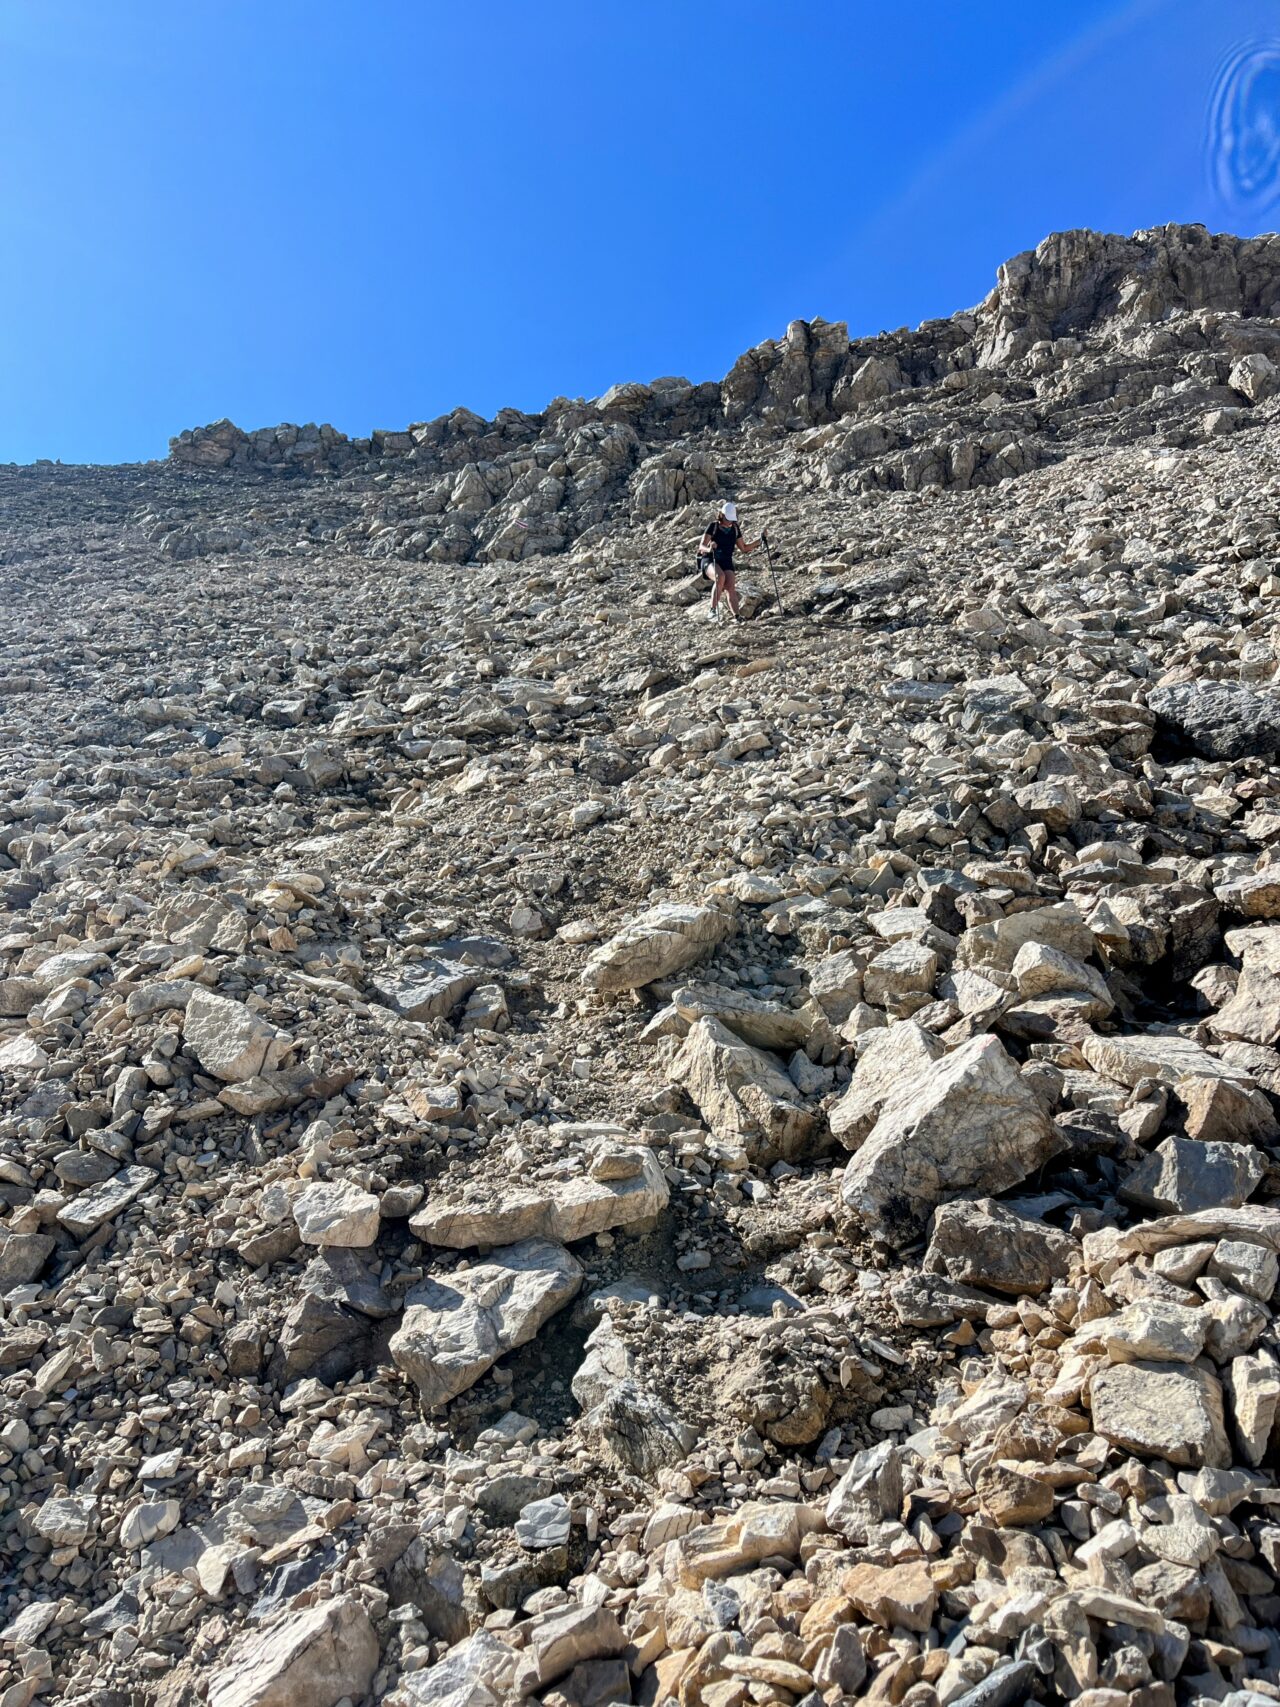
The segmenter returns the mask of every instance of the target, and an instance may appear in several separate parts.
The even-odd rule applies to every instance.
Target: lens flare
[[[1257,219],[1280,203],[1280,39],[1254,40],[1237,46],[1222,60],[1209,97],[1206,128],[1206,168],[1210,187],[1223,205],[1242,218]]]

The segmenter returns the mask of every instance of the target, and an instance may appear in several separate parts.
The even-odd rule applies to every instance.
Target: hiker
[[[734,621],[741,622],[733,559],[735,548],[748,555],[760,547],[764,536],[749,544],[738,522],[736,505],[728,500],[720,505],[716,519],[708,527],[699,546],[699,555],[709,555],[714,559],[715,583],[708,620],[715,620],[721,596],[726,595]]]

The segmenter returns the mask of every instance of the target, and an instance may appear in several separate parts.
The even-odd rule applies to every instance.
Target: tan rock
[[[1052,1515],[1054,1507],[1054,1490],[1048,1482],[1000,1464],[991,1464],[980,1471],[974,1484],[982,1513],[997,1526],[1018,1526],[1042,1522]]]
[[[983,1034],[956,1049],[898,1087],[884,1103],[873,1128],[846,1170],[840,1191],[845,1205],[877,1235],[912,1234],[935,1205],[952,1197],[1000,1192],[1020,1182],[1062,1148],[1063,1140],[1035,1094],[995,1036]]]
[[[1090,1385],[1089,1402],[1094,1430],[1112,1443],[1147,1456],[1157,1457],[1182,1466],[1227,1468],[1232,1460],[1225,1429],[1221,1382],[1197,1366],[1143,1361],[1112,1365],[1095,1373]]]
[[[344,1595],[297,1611],[291,1608],[263,1628],[249,1631],[232,1645],[209,1679],[208,1707],[332,1707],[346,1696],[356,1701],[368,1693],[381,1652],[369,1615],[354,1596]]]
[[[857,1609],[873,1622],[889,1629],[897,1625],[922,1633],[930,1628],[937,1599],[937,1591],[926,1566],[917,1560],[905,1564],[887,1567],[870,1563],[859,1564],[844,1574],[841,1580],[841,1588]]]

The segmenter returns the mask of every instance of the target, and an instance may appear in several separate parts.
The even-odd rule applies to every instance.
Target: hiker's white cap
[[[721,506],[721,512],[727,520],[736,521],[737,517],[737,513],[736,504],[731,501],[725,501]]]

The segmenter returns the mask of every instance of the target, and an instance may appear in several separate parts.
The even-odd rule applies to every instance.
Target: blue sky
[[[1056,229],[1086,224],[1121,231],[1177,219],[1252,233],[1280,225],[1268,184],[1233,195],[1230,174],[1206,170],[1205,127],[1216,75],[1233,49],[1259,54],[1280,37],[1280,10],[1259,0],[991,0],[976,9],[947,0],[754,3],[750,0],[489,0],[484,6],[452,0],[0,0],[0,196],[6,252],[0,272],[0,460],[111,461],[164,456],[171,433],[226,415],[246,427],[316,419],[360,435],[466,405],[486,415],[663,374],[718,378],[741,351],[800,317],[827,316],[867,334],[970,306],[990,289],[998,263]],[[1255,134],[1266,157],[1272,116],[1254,111]],[[1277,77],[1260,77],[1247,98],[1267,104]]]

